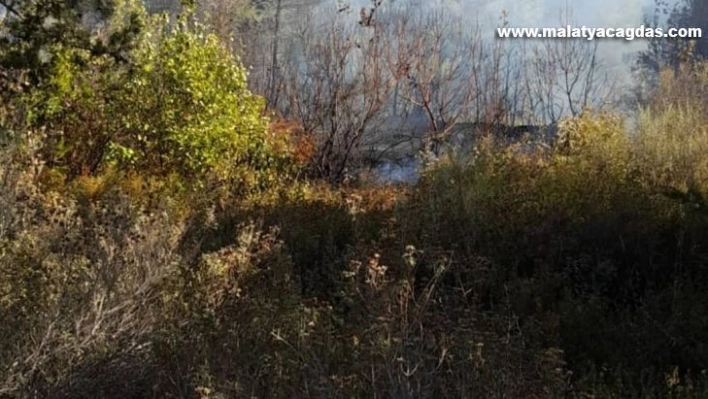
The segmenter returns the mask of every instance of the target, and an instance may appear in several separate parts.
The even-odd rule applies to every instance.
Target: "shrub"
[[[34,183],[32,168],[16,170],[21,164],[4,166],[1,199],[3,207],[0,247],[0,333],[3,337],[0,348],[0,394],[21,397],[71,397],[78,396],[107,397],[119,377],[127,390],[125,394],[144,396],[153,388],[144,381],[157,378],[150,363],[149,342],[156,325],[163,281],[176,273],[179,259],[177,252],[178,227],[164,212],[147,213],[116,189],[99,201],[82,203],[56,192],[43,193]]]
[[[267,123],[261,116],[263,100],[248,92],[245,69],[237,63],[213,36],[200,33],[199,28],[191,28],[184,22],[177,28],[158,36],[155,42],[148,40],[145,48],[141,49],[136,72],[127,83],[126,92],[120,102],[123,111],[116,115],[125,130],[112,141],[119,162],[131,164],[140,169],[162,173],[174,171],[187,178],[198,178],[210,170],[223,178],[240,164],[247,164],[253,168],[264,168],[270,160],[265,140]]]
[[[697,281],[706,281],[703,201],[706,182],[702,114],[691,102],[644,110],[635,129],[627,129],[621,119],[609,114],[588,114],[563,122],[558,141],[550,156],[481,149],[467,162],[458,160],[443,161],[426,172],[400,217],[409,241],[423,249],[433,247],[451,251],[462,265],[458,277],[447,282],[447,289],[453,291],[459,286],[475,287],[477,305],[491,310],[508,301],[522,324],[548,325],[541,336],[550,345],[562,348],[569,367],[575,372],[593,376],[593,367],[602,368],[626,384],[622,389],[615,385],[607,389],[638,397],[668,396],[667,386],[657,382],[638,383],[642,374],[660,380],[670,364],[675,365],[690,378],[697,376],[707,352],[691,338],[693,333],[703,329],[707,320],[699,315],[689,320],[667,310],[665,299],[671,296],[674,306],[696,300]],[[480,285],[477,256],[487,256],[495,265]],[[658,331],[671,331],[669,338]],[[615,384],[606,379],[602,384]]]
[[[204,34],[202,27],[182,21],[170,26],[164,20],[152,19],[149,30],[130,54],[130,64],[125,66],[108,57],[96,57],[84,50],[67,47],[53,47],[54,62],[48,85],[31,95],[29,101],[34,109],[31,120],[34,125],[46,127],[49,140],[45,154],[49,166],[71,179],[83,174],[93,175],[104,172],[110,168],[152,176],[178,175],[184,186],[205,187],[205,178],[232,183],[235,192],[263,188],[290,171],[290,155],[277,146],[276,137],[267,135],[267,120],[262,116],[263,100],[248,90],[245,69],[213,35]]]

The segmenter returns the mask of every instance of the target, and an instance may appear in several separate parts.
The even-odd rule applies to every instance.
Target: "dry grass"
[[[79,178],[68,184],[48,174],[34,153],[41,140],[3,150],[0,225],[0,398],[116,397],[195,398],[277,397],[333,398],[354,397],[605,398],[702,398],[708,391],[705,367],[708,351],[703,343],[708,324],[705,289],[708,254],[704,195],[708,189],[705,160],[707,115],[680,78],[705,82],[699,70],[682,77],[665,76],[659,100],[641,114],[636,128],[628,128],[622,119],[610,114],[586,115],[564,124],[562,138],[550,155],[481,149],[467,161],[444,160],[428,169],[417,186],[404,188],[363,185],[336,189],[319,183],[285,179],[246,196],[187,191],[138,176],[105,175]],[[308,159],[307,144],[295,144],[295,159]],[[294,126],[280,121],[272,129],[283,134]]]

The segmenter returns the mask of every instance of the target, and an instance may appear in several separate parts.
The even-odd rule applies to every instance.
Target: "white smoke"
[[[654,9],[654,0],[516,0],[383,0],[392,2],[412,4],[430,9],[444,9],[473,23],[478,23],[486,37],[492,38],[496,28],[501,23],[503,15],[509,26],[518,27],[554,27],[563,26],[567,23],[578,26],[616,28],[621,27],[637,27],[644,23],[646,13]],[[646,48],[647,42],[641,38],[630,41],[622,39],[606,39],[601,41],[598,47],[599,57],[616,80],[629,83],[631,61],[636,54]],[[348,3],[353,10],[358,10],[362,7],[370,7],[372,0],[331,0],[340,3]]]

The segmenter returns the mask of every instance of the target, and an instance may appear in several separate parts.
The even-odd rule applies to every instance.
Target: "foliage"
[[[676,71],[684,65],[692,65],[706,60],[708,56],[708,46],[705,41],[700,38],[689,39],[667,40],[661,36],[648,39],[648,48],[640,53],[636,61],[635,70],[640,73],[642,79],[641,84],[648,83],[653,87],[659,82],[659,74],[667,68]],[[698,28],[705,32],[708,27],[706,23],[708,12],[708,8],[704,2],[697,0],[683,0],[670,3],[665,0],[655,0],[655,6],[652,17],[645,16],[645,24],[654,28],[659,27],[664,29],[675,28]],[[655,95],[650,97],[655,99],[660,97]]]
[[[654,108],[643,113],[635,131],[628,133],[622,121],[611,115],[586,115],[564,122],[552,155],[489,152],[482,148],[468,163],[453,160],[430,169],[414,192],[408,213],[422,216],[408,221],[409,241],[418,246],[438,246],[458,254],[462,262],[472,262],[480,255],[489,257],[497,266],[490,280],[491,285],[479,293],[482,306],[493,308],[510,300],[522,324],[546,325],[549,313],[554,315],[556,326],[543,334],[563,349],[569,368],[587,377],[600,373],[601,384],[621,384],[607,387],[604,395],[618,392],[635,397],[663,397],[675,394],[652,382],[640,382],[640,375],[672,375],[671,365],[678,365],[679,374],[689,379],[703,374],[701,359],[708,355],[688,331],[704,330],[707,319],[694,313],[692,317],[679,316],[685,311],[665,307],[669,296],[677,307],[706,300],[696,298],[701,282],[706,280],[704,244],[704,194],[708,188],[705,174],[704,139],[702,129],[705,119],[694,97],[685,103],[683,95],[678,102],[663,96]],[[678,94],[671,77],[666,74],[663,89]],[[460,286],[475,287],[475,278],[454,283]],[[579,389],[605,389],[581,385]]]
[[[8,80],[19,79],[28,89],[32,89],[46,82],[53,67],[52,54],[54,48],[67,48],[80,50],[98,58],[108,57],[118,62],[127,62],[126,53],[130,51],[144,26],[144,20],[135,0],[100,0],[84,1],[46,0],[34,1],[25,0],[21,1],[4,1],[0,2],[7,10],[7,15],[0,25],[6,33],[0,39],[0,71],[5,85]],[[99,23],[121,18],[123,22],[99,33],[95,28]]]
[[[214,38],[184,20],[175,25],[155,24],[135,45],[127,65],[67,44],[56,45],[47,78],[21,101],[2,99],[3,140],[0,154],[0,398],[104,397],[378,397],[585,398],[589,397],[702,398],[708,393],[706,291],[708,165],[706,159],[705,67],[700,65],[660,75],[659,95],[638,113],[635,123],[609,113],[586,112],[561,124],[559,137],[550,150],[495,146],[484,139],[467,159],[449,157],[429,166],[416,186],[394,187],[362,183],[337,186],[297,177],[316,153],[313,139],[290,121],[263,119],[261,100],[247,90],[244,70]]]
[[[74,48],[56,47],[49,83],[43,89],[33,92],[28,100],[33,110],[30,123],[47,128],[48,144],[44,153],[48,166],[72,179],[80,175],[95,175],[111,168],[153,176],[178,175],[184,185],[203,185],[205,177],[226,183],[237,192],[262,187],[289,173],[290,159],[288,153],[275,151],[278,139],[267,136],[267,120],[262,117],[263,101],[248,90],[245,69],[221,45],[215,36],[204,34],[200,26],[192,26],[184,20],[174,27],[153,18],[150,30],[131,54],[131,65],[127,68],[106,57],[97,58],[85,51]]]
[[[148,170],[173,171],[185,176],[199,175],[213,168],[221,177],[235,163],[250,161],[255,168],[268,161],[264,141],[266,122],[260,115],[263,102],[247,90],[245,70],[234,62],[213,36],[192,32],[184,23],[180,28],[160,39],[152,48],[146,49],[139,70],[128,84],[125,100],[122,105],[127,108],[123,115],[118,115],[127,131],[112,142],[121,152],[120,161],[131,163]]]

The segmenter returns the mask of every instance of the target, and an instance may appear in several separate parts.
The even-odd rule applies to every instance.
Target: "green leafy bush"
[[[52,47],[53,63],[48,83],[31,94],[28,100],[33,110],[29,120],[34,126],[46,128],[48,140],[44,153],[49,166],[71,179],[81,175],[95,175],[111,169],[135,172],[150,176],[177,175],[185,186],[197,185],[203,187],[206,178],[232,182],[235,189],[246,190],[263,187],[274,182],[290,171],[290,155],[284,151],[279,151],[267,129],[268,121],[262,116],[264,100],[248,91],[245,69],[213,35],[204,34],[201,27],[182,20],[175,24],[154,17],[149,19],[148,28],[129,55],[130,62],[127,66],[107,56],[97,57],[85,50],[62,46]],[[124,23],[119,18],[114,24]]]
[[[123,129],[112,142],[115,159],[141,169],[164,173],[174,171],[186,177],[198,177],[211,170],[220,176],[227,176],[232,168],[244,163],[253,168],[266,166],[269,158],[266,136],[267,121],[261,116],[263,105],[262,99],[250,93],[247,86],[245,69],[221,45],[215,36],[201,34],[199,28],[191,28],[185,23],[180,23],[178,27],[147,42],[137,58],[137,67],[127,84],[120,100],[121,112],[115,115],[121,122]]]

